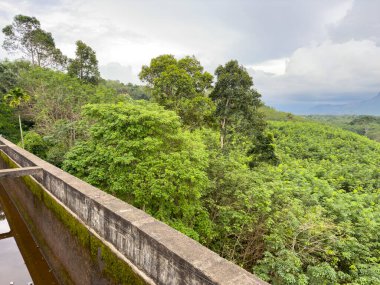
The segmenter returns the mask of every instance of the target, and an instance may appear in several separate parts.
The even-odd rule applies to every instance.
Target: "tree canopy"
[[[0,134],[1,134],[11,139],[17,138],[17,122],[16,117],[12,109],[9,105],[4,98],[7,93],[15,86],[16,82],[15,74],[11,68],[9,62],[1,62],[0,65]]]
[[[117,94],[115,90],[101,85],[90,84],[62,72],[58,72],[38,67],[34,67],[28,70],[24,70],[19,73],[18,85],[30,95],[31,99],[27,105],[21,106],[25,119],[32,121],[34,126],[34,130],[45,138],[49,142],[50,146],[46,159],[51,162],[57,165],[61,165],[64,154],[68,149],[74,145],[77,139],[81,137],[81,132],[80,128],[77,124],[81,117],[81,109],[85,104],[98,102],[100,103],[107,102],[112,103],[124,100],[125,96]]]
[[[211,228],[207,213],[202,206],[200,200],[208,184],[207,174],[203,171],[207,165],[207,153],[201,140],[194,134],[182,131],[180,120],[174,112],[165,110],[158,105],[142,101],[131,101],[114,105],[108,104],[85,106],[83,115],[89,128],[88,138],[72,148],[66,156],[63,168],[94,185],[142,209],[196,239],[207,237]]]
[[[263,119],[263,115],[258,110],[262,105],[261,96],[257,91],[253,89],[253,83],[252,79],[244,67],[239,65],[237,61],[232,60],[228,62],[223,66],[219,66],[215,72],[217,79],[215,86],[210,96],[216,105],[216,116],[219,122],[220,134],[220,146],[222,149],[231,142],[234,135],[241,134],[252,138],[256,134],[260,133],[265,128],[265,123]]]
[[[58,48],[56,48],[52,34],[43,30],[40,23],[36,18],[22,15],[16,15],[14,18],[13,23],[3,28],[2,32],[4,33],[5,37],[3,44],[3,48],[9,52],[13,53],[17,52],[21,52],[29,58],[33,64],[40,66],[48,66],[58,68],[65,66],[67,59]]]
[[[199,61],[194,57],[188,56],[178,60],[173,55],[162,55],[152,59],[149,66],[143,66],[139,75],[141,80],[147,83],[152,89],[152,97],[154,101],[164,106],[168,109],[173,110],[180,116],[184,124],[188,126],[192,129],[208,124],[212,121],[213,105],[210,99],[208,98],[207,93],[211,86],[213,78],[211,74],[205,72]]]
[[[80,40],[76,42],[76,51],[75,55],[76,55],[75,59],[70,59],[68,67],[68,74],[77,77],[81,80],[85,81],[85,82],[97,84],[100,78],[100,74],[98,68],[98,62],[95,51],[90,47]]]

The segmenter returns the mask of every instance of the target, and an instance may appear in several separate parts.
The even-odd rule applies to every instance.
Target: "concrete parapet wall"
[[[186,284],[190,285],[213,284],[239,285],[252,284],[267,284],[238,266],[228,261],[191,239],[152,217],[144,212],[108,194],[69,174],[11,143],[5,139],[0,137],[1,150],[19,165],[23,167],[39,166],[43,169],[42,174],[32,175],[48,192],[67,208],[91,231],[95,233],[102,241],[134,270],[147,284]]]

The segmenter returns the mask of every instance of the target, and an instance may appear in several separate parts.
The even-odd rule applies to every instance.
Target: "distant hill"
[[[265,119],[269,121],[298,122],[307,122],[316,121],[321,123],[325,125],[330,125],[359,134],[376,141],[380,143],[380,116],[366,115],[317,115],[319,114],[311,115],[305,115],[301,116],[292,114],[293,113],[279,111],[272,107],[264,106],[259,109],[263,114]]]
[[[287,112],[279,111],[272,107],[264,105],[260,109],[261,113],[263,114],[265,119],[269,121],[306,121],[303,117],[298,115],[294,115],[293,113]]]
[[[313,114],[337,115],[347,115],[351,114],[360,115],[380,115],[380,92],[378,95],[370,99],[362,101],[358,103],[349,104],[341,105],[319,105],[314,107],[310,109],[308,113]]]
[[[336,126],[343,129],[348,130],[367,137],[373,140],[380,142],[380,116],[362,115],[309,115],[304,117],[305,119],[319,122],[325,124]]]

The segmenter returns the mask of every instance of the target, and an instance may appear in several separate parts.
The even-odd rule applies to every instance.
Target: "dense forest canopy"
[[[360,115],[343,115],[339,116],[329,115],[310,115],[305,118],[315,121],[325,123],[330,125],[337,126],[343,129],[351,131],[365,136],[376,141],[380,142],[380,116]]]
[[[212,77],[194,56],[186,56],[178,59],[171,55],[162,55],[152,59],[149,66],[143,66],[139,75],[146,87],[101,79],[95,51],[80,40],[76,42],[77,50],[75,59],[66,58],[58,52],[51,34],[44,31],[36,18],[18,15],[12,24],[3,29],[5,36],[4,47],[11,52],[19,51],[27,56],[27,60],[0,61],[0,134],[18,143],[23,138],[25,149],[154,216],[251,272],[274,284],[380,284],[380,144],[365,137],[339,128],[315,122],[263,106],[259,92],[254,88],[253,81],[243,66],[233,59],[219,66]],[[367,136],[377,119],[370,117],[357,117],[350,119],[349,126],[363,126]],[[20,137],[19,127],[27,133]]]

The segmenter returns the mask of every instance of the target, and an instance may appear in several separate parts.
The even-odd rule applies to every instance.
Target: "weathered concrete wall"
[[[54,270],[56,277],[63,284],[90,284],[91,274],[88,274],[89,262],[90,258],[85,258],[87,253],[72,237],[70,233],[48,208],[44,206],[43,202],[36,198],[35,194],[26,187],[21,178],[1,178],[0,182],[7,192],[11,199],[18,209],[21,215],[27,223],[32,234],[41,248],[45,258]],[[69,271],[74,271],[75,268],[80,268],[87,271],[78,278],[74,274],[72,278]],[[0,168],[5,168],[9,165],[0,157]],[[72,267],[68,261],[69,259],[71,261]]]
[[[105,244],[107,248],[102,247],[103,251],[110,249],[133,269],[145,282],[153,284],[192,284],[196,285],[205,284],[267,284],[241,268],[228,261],[189,238],[138,209],[82,181],[27,152],[4,139],[0,137],[0,142],[7,146],[1,148],[6,155],[23,167],[36,166],[43,168],[43,175],[32,175],[49,192],[74,216],[93,234]],[[75,284],[94,284],[95,277],[83,272],[84,275],[90,275],[87,279],[79,282],[75,280]],[[102,254],[98,252],[98,266],[103,266]],[[58,246],[57,255],[61,254],[62,247]],[[53,236],[60,236],[59,233],[52,233]],[[81,266],[75,268],[80,271]],[[46,212],[40,215],[48,215]],[[92,264],[86,267],[91,268]],[[98,251],[102,251],[99,246]]]
[[[121,259],[116,252],[112,252],[100,237],[77,219],[75,215],[39,184],[36,180],[29,176],[21,178],[1,178],[0,182],[19,211],[40,247],[45,258],[54,270],[54,273],[61,284],[82,284],[86,285],[121,284],[146,284],[141,274],[137,273]],[[17,166],[14,162],[0,152],[0,168],[13,167]]]
[[[3,177],[17,177],[29,175],[38,174],[43,173],[43,172],[42,168],[38,167],[26,167],[22,168],[6,169],[0,169],[0,178]]]

